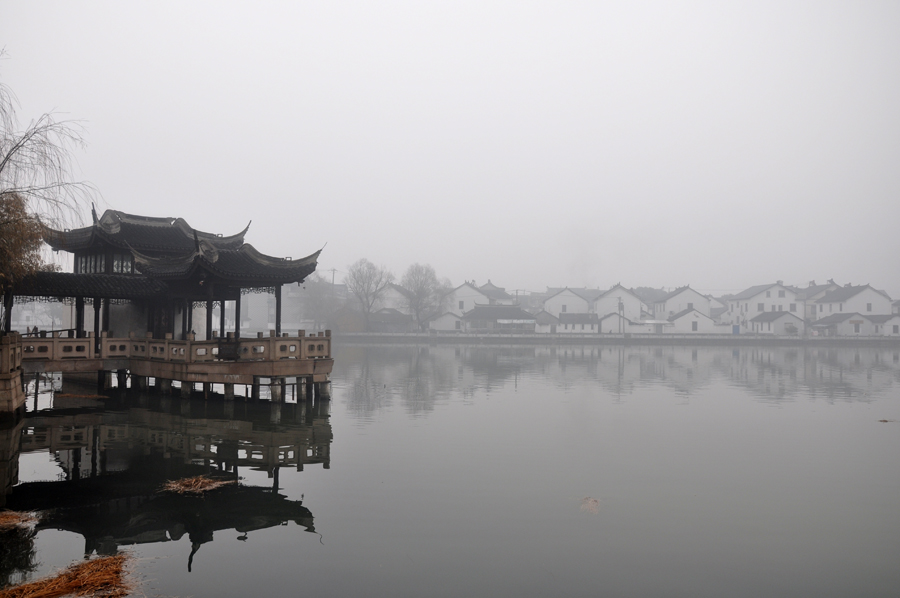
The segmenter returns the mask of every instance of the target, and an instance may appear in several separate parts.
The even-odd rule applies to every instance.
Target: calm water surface
[[[1,431],[7,507],[42,511],[36,534],[2,535],[0,583],[38,577],[90,554],[130,550],[146,596],[501,596],[898,596],[900,579],[900,352],[888,349],[654,347],[620,348],[346,346],[337,348],[332,402],[313,403],[193,401],[132,394],[98,401],[67,387],[65,395],[40,394],[24,420]],[[159,493],[159,486],[168,479],[212,471],[240,478],[240,484],[200,499]]]

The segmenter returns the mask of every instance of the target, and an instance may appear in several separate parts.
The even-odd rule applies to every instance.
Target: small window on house
[[[761,312],[765,311],[765,307],[764,303],[758,303],[758,307],[757,311]]]
[[[566,312],[567,310],[567,305],[563,304],[565,305],[562,305],[561,310],[562,312]]]
[[[771,304],[771,311],[773,312],[777,311],[776,307],[777,306],[773,304],[772,306]]]
[[[867,303],[867,311],[870,312],[872,311],[872,303]]]
[[[893,325],[892,329],[894,334],[896,334],[900,333],[900,325]]]
[[[455,324],[455,329],[459,330],[460,328],[461,330],[461,323],[460,321],[456,321]]]
[[[583,323],[581,326],[581,330],[584,330],[585,329],[585,325]]]
[[[783,290],[779,290],[778,293],[778,297],[781,298],[785,298],[785,291]]]
[[[698,323],[697,321],[693,321],[692,324],[692,331],[697,331],[698,329]]]
[[[690,310],[692,310],[694,308],[693,303],[689,302],[687,305],[687,309]]]
[[[859,323],[855,323],[854,326],[854,333],[859,333],[860,331],[860,325]]]
[[[462,311],[463,309],[464,311],[464,300],[463,302],[462,300],[458,302],[458,309]]]
[[[769,298],[771,297],[771,291],[766,291],[766,297]]]
[[[792,312],[796,312],[796,305],[795,303],[791,303],[789,306],[789,311]]]

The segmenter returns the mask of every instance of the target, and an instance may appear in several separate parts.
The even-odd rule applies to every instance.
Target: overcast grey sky
[[[98,186],[107,207],[145,215],[181,216],[198,229],[231,234],[253,220],[247,240],[264,253],[301,257],[326,244],[319,270],[345,267],[362,256],[389,267],[399,277],[412,262],[428,263],[457,284],[468,278],[516,289],[541,290],[546,286],[684,285],[718,293],[774,281],[870,283],[900,297],[897,261],[900,245],[900,2],[447,2],[43,2],[7,0],[0,7],[0,44],[7,50],[0,77],[17,94],[23,119],[49,111],[84,121],[88,147],[77,155],[82,177]]]

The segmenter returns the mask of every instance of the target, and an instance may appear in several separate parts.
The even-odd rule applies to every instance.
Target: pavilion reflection
[[[2,507],[17,511],[39,512],[39,520],[34,531],[56,529],[74,532],[84,536],[84,554],[115,554],[121,546],[181,540],[186,534],[192,545],[188,567],[201,546],[213,539],[214,531],[233,530],[244,540],[249,532],[294,522],[306,531],[316,533],[312,514],[301,502],[279,493],[279,472],[285,469],[301,471],[308,465],[330,466],[331,430],[328,401],[289,403],[168,400],[157,396],[129,395],[100,407],[61,408],[65,401],[56,401],[55,409],[28,414],[14,425],[0,429],[0,471],[3,475]],[[18,459],[24,453],[49,453],[59,469],[58,480],[18,482]],[[160,491],[165,481],[205,474],[237,481],[199,497]],[[0,571],[8,584],[17,571],[26,572],[33,552],[33,534],[0,555]],[[272,486],[256,486],[240,483],[240,472],[265,471]]]

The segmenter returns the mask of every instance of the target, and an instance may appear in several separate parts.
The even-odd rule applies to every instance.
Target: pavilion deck
[[[181,382],[183,394],[196,383],[204,384],[207,390],[214,384],[225,384],[226,398],[233,398],[233,385],[248,385],[257,389],[262,380],[267,380],[275,388],[289,379],[306,385],[310,392],[314,384],[322,391],[322,385],[328,382],[333,367],[330,330],[309,336],[302,330],[295,336],[258,333],[256,338],[235,338],[231,335],[199,341],[191,333],[186,340],[173,340],[170,333],[161,339],[136,337],[133,333],[127,338],[108,337],[104,331],[98,340],[91,335],[81,338],[65,332],[48,332],[35,336],[5,335],[0,346],[0,366],[12,409],[4,407],[2,411],[14,410],[21,401],[16,388],[21,375],[48,372],[81,373],[96,372],[100,374],[114,372],[119,375],[119,386],[123,388],[126,373],[131,375],[133,387],[147,388],[149,378],[154,378],[159,389],[170,390],[172,380]]]

